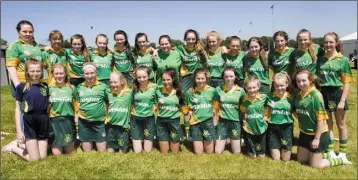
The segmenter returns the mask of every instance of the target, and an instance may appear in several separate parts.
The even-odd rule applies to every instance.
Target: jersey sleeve
[[[219,100],[218,89],[214,88],[212,89],[213,93],[213,97],[212,106],[217,112],[219,109]]]
[[[343,83],[350,83],[354,82],[353,74],[352,73],[349,63],[348,59],[344,58],[342,58],[342,64],[341,81]]]
[[[19,102],[23,101],[23,94],[24,88],[24,84],[20,83],[22,84],[20,84],[17,86],[16,87],[16,93],[15,97],[16,101],[20,101]]]
[[[19,52],[18,47],[16,43],[12,43],[6,51],[6,66],[9,67],[16,67],[18,66],[20,62],[19,59],[19,54],[20,56]]]
[[[328,116],[324,108],[324,103],[322,94],[317,91],[313,93],[313,106],[317,121],[323,120],[327,120],[328,118]]]

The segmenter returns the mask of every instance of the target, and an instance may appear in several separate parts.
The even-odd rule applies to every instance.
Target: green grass
[[[348,99],[350,109],[346,115],[349,134],[349,144],[347,148],[348,159],[354,164],[322,169],[314,169],[300,164],[294,160],[287,162],[274,161],[269,158],[253,160],[244,155],[234,155],[226,150],[222,155],[210,154],[195,155],[187,148],[181,144],[182,152],[175,154],[161,155],[157,149],[147,154],[135,154],[131,152],[125,155],[93,152],[87,153],[83,153],[79,149],[75,152],[71,154],[58,157],[50,156],[47,159],[36,162],[29,163],[24,161],[15,155],[5,153],[1,153],[1,175],[3,179],[70,179],[151,179],[205,179],[287,179],[356,179],[357,175],[357,139],[356,135],[357,127],[357,86],[355,82],[351,87]],[[3,87],[1,90],[1,131],[11,133],[5,136],[3,134],[1,144],[2,147],[15,138],[14,111],[14,101],[10,93],[9,87]],[[298,132],[297,127],[295,127],[295,135],[297,138]],[[294,145],[293,152],[293,157],[297,153]],[[335,133],[338,138],[337,127]],[[357,71],[353,71],[357,80],[356,75]],[[338,151],[338,144],[335,149]]]

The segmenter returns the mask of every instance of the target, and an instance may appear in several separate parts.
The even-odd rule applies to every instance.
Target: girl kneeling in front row
[[[327,121],[328,117],[326,112],[324,108],[322,94],[316,89],[315,85],[315,78],[311,71],[305,69],[298,71],[296,77],[296,82],[298,87],[300,91],[295,98],[294,102],[295,110],[297,114],[300,128],[300,133],[298,143],[297,156],[297,160],[302,163],[306,163],[308,162],[311,167],[318,168],[322,168],[339,165],[346,164],[351,164],[345,156],[336,158],[323,159],[328,156],[323,152],[326,152],[330,141],[330,137],[328,132],[328,128]]]
[[[118,72],[113,72],[110,76],[110,84],[111,92],[109,96],[108,118],[106,123],[107,141],[107,152],[113,152],[118,149],[120,153],[125,153],[128,151],[129,143],[129,127],[130,111],[132,100],[132,90],[128,88],[126,79],[122,73]]]
[[[246,94],[242,103],[240,107],[243,117],[240,119],[243,119],[243,128],[245,132],[244,135],[245,142],[247,149],[248,154],[252,159],[257,157],[261,158],[265,157],[266,149],[266,135],[267,123],[265,122],[264,111],[264,106],[266,102],[267,95],[259,93],[259,91],[261,84],[259,80],[254,76],[250,76],[245,79],[244,83],[247,94]]]
[[[208,70],[202,68],[198,68],[194,73],[194,86],[187,91],[185,95],[185,105],[183,110],[185,117],[185,121],[190,121],[190,132],[193,142],[194,152],[197,154],[202,154],[203,150],[207,153],[211,153],[214,151],[215,129],[213,121],[213,117],[216,118],[216,110],[218,106],[215,95],[215,90],[213,87],[206,85],[209,78]]]
[[[291,154],[292,142],[293,134],[292,136],[293,128],[293,116],[292,118],[293,108],[292,104],[293,102],[293,98],[288,90],[291,89],[291,81],[287,72],[282,71],[274,75],[273,80],[272,86],[273,92],[268,93],[268,98],[266,104],[265,112],[268,122],[268,145],[271,152],[271,155],[274,160],[278,160],[289,161]]]

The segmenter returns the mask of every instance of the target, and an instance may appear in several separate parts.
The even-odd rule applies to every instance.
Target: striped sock
[[[343,140],[339,140],[339,144],[340,144],[339,148],[339,152],[346,153],[347,139]]]
[[[323,159],[330,159],[331,157],[330,153],[323,153]]]
[[[331,140],[328,147],[327,151],[330,152],[330,151],[334,151],[335,140]]]
[[[342,158],[337,158],[333,159],[331,158],[326,160],[330,161],[329,162],[329,165],[330,167],[340,165],[344,164],[343,163],[343,162]]]

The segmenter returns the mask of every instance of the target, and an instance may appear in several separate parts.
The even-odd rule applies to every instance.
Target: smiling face
[[[114,39],[116,43],[117,46],[120,47],[124,47],[126,39],[124,35],[122,34],[119,34],[115,35]]]
[[[20,31],[18,31],[18,32],[20,39],[21,39],[27,43],[30,43],[33,39],[33,29],[31,25],[26,24],[22,24],[21,27]]]
[[[96,69],[94,67],[90,66],[86,66],[83,70],[83,74],[85,79],[87,83],[91,83],[95,82],[96,78]]]
[[[195,33],[191,32],[189,32],[186,37],[185,42],[186,40],[186,46],[190,48],[193,48],[195,45],[196,39],[197,39],[195,35]]]
[[[278,94],[282,96],[286,92],[288,85],[288,83],[286,79],[282,78],[276,78],[274,81],[274,91]]]
[[[196,74],[195,79],[196,88],[201,89],[202,89],[206,86],[206,82],[207,80],[205,74],[206,73],[200,72]]]
[[[297,74],[296,78],[296,82],[299,89],[304,92],[307,92],[308,88],[309,89],[312,82],[309,79],[309,75],[306,73],[300,73],[298,74]]]
[[[224,72],[224,78],[225,84],[231,86],[235,84],[235,81],[236,77],[234,72],[230,70],[228,70]]]
[[[260,52],[260,48],[261,48],[258,42],[256,41],[251,41],[249,45],[249,48],[251,55],[256,56],[258,56]]]
[[[53,49],[57,49],[57,50],[61,48],[62,46],[62,39],[60,35],[61,34],[56,33],[58,34],[54,34],[51,38],[50,40],[51,42],[51,46]]]
[[[275,41],[275,47],[278,49],[284,49],[286,46],[287,42],[283,36],[276,36]]]
[[[123,83],[120,81],[120,77],[116,74],[113,74],[113,72],[110,76],[110,87],[112,91],[116,91],[121,90],[122,86]]]
[[[61,67],[57,67],[53,69],[53,74],[52,74],[56,82],[56,83],[61,84],[65,82],[66,72],[65,74],[65,69]]]
[[[98,36],[96,40],[96,45],[98,50],[104,52],[102,51],[106,51],[108,42],[108,39],[107,38],[102,36]]]
[[[149,74],[144,70],[137,70],[136,74],[136,78],[141,86],[147,86],[147,85],[149,82]]]
[[[169,38],[161,38],[160,43],[159,41],[160,45],[160,48],[163,52],[168,53],[170,52],[171,48],[171,44],[168,39]]]
[[[326,35],[324,39],[324,49],[328,52],[334,52],[336,51],[336,47],[338,44],[336,40],[337,38],[335,36],[331,35]]]
[[[307,49],[309,46],[310,40],[310,36],[309,32],[303,32],[299,34],[297,40],[299,50],[300,49]]]
[[[164,88],[168,89],[172,89],[173,87],[173,80],[169,74],[165,73],[163,73],[162,76],[162,81]]]
[[[40,79],[41,79],[42,75],[42,71],[43,72],[40,64],[29,64],[27,72],[31,80],[32,81],[36,81]]]
[[[260,87],[258,80],[253,80],[249,82],[248,82],[247,86],[245,88],[249,97],[252,98],[256,97],[257,93],[258,95],[258,89],[259,91]]]
[[[208,44],[209,48],[211,51],[215,51],[219,46],[217,37],[215,36],[209,36],[208,39]]]
[[[229,43],[230,53],[235,54],[236,54],[240,51],[241,47],[240,40],[236,39],[232,39],[234,40],[231,40],[230,45]]]
[[[72,45],[72,50],[76,53],[82,52],[81,51],[83,45],[80,38],[75,38],[74,40],[73,38]]]
[[[146,50],[147,46],[147,40],[145,36],[139,36],[141,37],[137,38],[137,43],[139,47],[139,50],[143,51]]]

